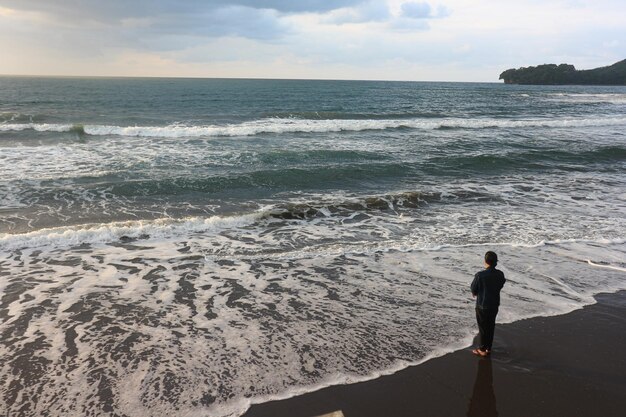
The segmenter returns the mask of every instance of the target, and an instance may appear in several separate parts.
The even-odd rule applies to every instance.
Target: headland
[[[563,64],[547,64],[536,66],[524,67],[517,69],[508,69],[500,74],[499,79],[504,80],[504,84],[547,85],[626,85],[626,59],[612,65],[588,70],[576,70],[575,65]]]

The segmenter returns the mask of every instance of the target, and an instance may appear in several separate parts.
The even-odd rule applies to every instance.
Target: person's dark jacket
[[[506,281],[503,273],[494,267],[490,267],[475,274],[474,279],[471,284],[471,291],[473,295],[477,297],[476,302],[476,306],[481,309],[496,308],[500,305],[500,291],[503,287]]]

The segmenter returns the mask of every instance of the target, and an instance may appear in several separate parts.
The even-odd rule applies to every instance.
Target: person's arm
[[[476,297],[479,291],[479,287],[480,281],[477,273],[475,275],[470,287],[472,294],[473,297]]]

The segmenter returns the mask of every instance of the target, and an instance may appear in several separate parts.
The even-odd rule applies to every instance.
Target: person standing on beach
[[[506,281],[503,272],[495,268],[497,264],[498,260],[496,253],[491,251],[487,251],[484,258],[485,269],[475,274],[474,278],[471,284],[471,290],[472,294],[476,299],[476,317],[479,330],[480,341],[480,346],[472,351],[475,355],[484,357],[490,354],[492,346],[495,328],[495,322],[500,303],[500,292]]]

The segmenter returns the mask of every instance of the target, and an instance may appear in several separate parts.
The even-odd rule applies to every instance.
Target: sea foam
[[[4,290],[7,302],[0,311],[7,344],[0,347],[0,369],[7,378],[3,394],[12,395],[17,384],[24,395],[18,406],[35,414],[67,415],[78,409],[96,411],[108,406],[125,415],[170,415],[234,417],[244,412],[251,404],[300,394],[331,385],[352,383],[387,374],[469,344],[474,330],[469,282],[478,265],[484,246],[447,247],[436,252],[390,250],[366,254],[341,251],[333,253],[313,253],[296,258],[240,258],[229,256],[205,257],[206,250],[218,242],[213,233],[179,237],[175,240],[150,239],[148,244],[78,247],[60,251],[53,248],[25,248],[16,253],[2,252],[1,268],[10,273]],[[594,293],[624,289],[623,271],[597,268],[583,260],[592,259],[595,264],[612,265],[625,254],[623,245],[575,242],[531,247],[498,246],[501,264],[508,281],[503,292],[500,323],[535,316],[561,314],[593,302]],[[13,412],[16,405],[2,404],[0,412]]]
[[[251,224],[267,215],[267,212],[262,211],[236,216],[213,216],[206,218],[195,217],[184,219],[171,219],[165,218],[153,220],[114,222],[106,224],[90,224],[65,227],[45,228],[30,232],[19,234],[0,233],[0,247],[5,250],[46,247],[57,248],[86,244],[94,244],[116,242],[121,239],[154,238],[183,236],[192,233],[214,232],[221,229],[242,227]]]

